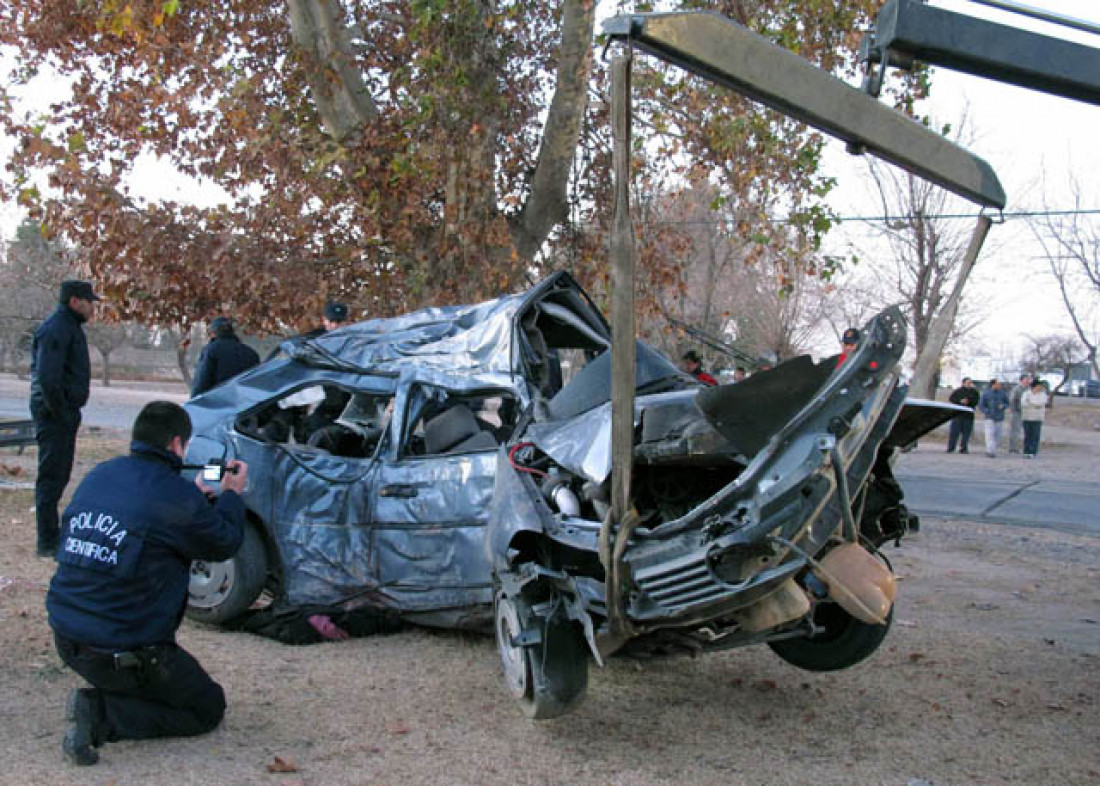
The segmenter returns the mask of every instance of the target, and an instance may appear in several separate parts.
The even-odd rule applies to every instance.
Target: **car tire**
[[[267,553],[262,539],[254,523],[245,523],[244,538],[236,555],[230,559],[222,562],[192,561],[186,613],[189,618],[205,623],[218,625],[226,623],[242,615],[260,595],[266,583],[268,571]]]
[[[586,692],[588,679],[588,647],[577,625],[571,622],[551,621],[542,624],[541,643],[523,645],[518,641],[527,631],[540,623],[521,598],[511,598],[498,590],[494,604],[495,630],[506,683],[510,694],[518,701],[525,715],[536,720],[550,719],[566,714],[582,701]]]
[[[883,625],[866,623],[853,617],[838,604],[831,602],[818,603],[814,611],[814,625],[824,629],[821,633],[813,637],[786,639],[768,643],[771,649],[781,658],[792,665],[810,671],[824,672],[846,669],[864,660],[876,651],[885,639],[892,624],[893,614],[892,606]]]

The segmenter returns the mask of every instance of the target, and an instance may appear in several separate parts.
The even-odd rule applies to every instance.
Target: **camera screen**
[[[217,464],[203,466],[203,481],[219,482],[222,479],[223,467]]]

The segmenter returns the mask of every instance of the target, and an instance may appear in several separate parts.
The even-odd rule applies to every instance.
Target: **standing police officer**
[[[171,402],[155,401],[145,406],[133,423],[131,453],[97,465],[81,482],[64,514],[64,532],[46,602],[57,651],[65,663],[95,687],[72,691],[66,713],[73,724],[64,736],[62,750],[73,763],[90,766],[98,761],[97,746],[117,740],[199,735],[217,727],[226,707],[224,692],[193,657],[174,642],[185,608],[192,559],[223,561],[235,555],[242,541],[246,508],[240,496],[248,481],[246,464],[231,461],[215,504],[207,500],[211,490],[197,478],[194,484],[179,476],[192,425],[186,410]]]
[[[195,397],[225,381],[258,364],[260,360],[257,353],[239,340],[235,333],[231,319],[220,315],[212,320],[209,327],[210,340],[200,355],[192,385],[191,396]]]
[[[35,331],[32,345],[30,410],[35,424],[35,435],[38,446],[38,470],[35,488],[37,535],[37,556],[54,557],[59,542],[58,503],[71,476],[77,432],[81,421],[81,409],[88,401],[90,382],[90,364],[88,348],[82,325],[93,317],[97,297],[89,281],[67,280],[60,285],[58,308]]]

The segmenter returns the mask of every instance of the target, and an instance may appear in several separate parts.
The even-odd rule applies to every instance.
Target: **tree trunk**
[[[990,218],[984,215],[979,217],[953,288],[942,309],[931,321],[928,327],[926,340],[917,359],[913,378],[910,387],[910,396],[931,399],[935,398],[935,383],[941,356],[954,324],[964,287],[974,266],[992,222]]]
[[[111,349],[104,350],[101,346],[99,349],[103,362],[103,369],[102,380],[104,387],[109,387],[111,378],[111,368],[110,361]]]
[[[552,228],[568,217],[567,189],[570,171],[578,145],[586,106],[592,59],[592,39],[596,7],[596,0],[566,0],[563,10],[562,34],[555,93],[550,106],[528,198],[512,228],[512,241],[521,259],[533,259]]]
[[[321,116],[327,131],[336,141],[342,143],[358,135],[366,124],[378,117],[379,112],[361,75],[355,68],[348,32],[342,21],[344,9],[339,0],[288,0],[291,32],[294,43],[302,51],[305,68],[317,109]]]
[[[192,376],[187,357],[188,347],[189,345],[183,336],[176,344],[176,353],[177,365],[186,386],[190,389],[192,381]]]

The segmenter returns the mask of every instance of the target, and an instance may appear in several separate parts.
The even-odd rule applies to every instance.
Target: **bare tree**
[[[4,263],[0,268],[0,287],[5,293],[0,310],[0,340],[16,371],[22,374],[26,371],[34,328],[56,307],[59,282],[71,276],[72,266],[70,256],[63,247],[44,238],[38,224],[26,220],[17,228],[14,238],[6,246]]]
[[[653,299],[662,305],[657,313],[639,320],[641,332],[672,356],[684,351],[684,335],[673,327],[678,321],[705,330],[749,356],[787,358],[804,351],[817,325],[824,318],[828,287],[820,278],[802,272],[815,267],[816,251],[810,241],[774,218],[771,212],[758,205],[727,204],[715,212],[716,192],[704,182],[696,182],[682,193],[666,195],[648,206],[648,218],[675,229],[658,234],[659,244],[642,252],[650,267],[647,278],[651,286],[663,291]],[[696,347],[705,356],[718,360],[703,347]],[[676,275],[669,275],[669,263],[676,264]]]
[[[1029,222],[1034,235],[1042,247],[1051,273],[1058,287],[1064,306],[1095,375],[1100,379],[1100,364],[1097,353],[1100,336],[1096,320],[1100,306],[1100,224],[1095,217],[1082,212],[1082,195],[1079,181],[1072,179],[1073,210],[1056,214],[1044,203],[1044,213]]]
[[[1021,364],[1022,370],[1031,373],[1037,377],[1043,373],[1056,372],[1061,374],[1062,380],[1054,389],[1054,393],[1061,390],[1070,379],[1071,368],[1082,362],[1086,353],[1081,344],[1074,338],[1062,335],[1045,335],[1043,336],[1028,336],[1030,345],[1025,353]]]
[[[884,217],[872,225],[892,250],[891,259],[879,269],[886,299],[904,303],[910,323],[917,368],[923,372],[914,377],[911,387],[915,395],[930,396],[934,394],[940,356],[947,341],[957,335],[955,317],[976,258],[967,263],[967,250],[973,238],[968,224],[941,217],[952,212],[959,201],[943,189],[910,174],[876,161],[869,161],[869,167]]]

